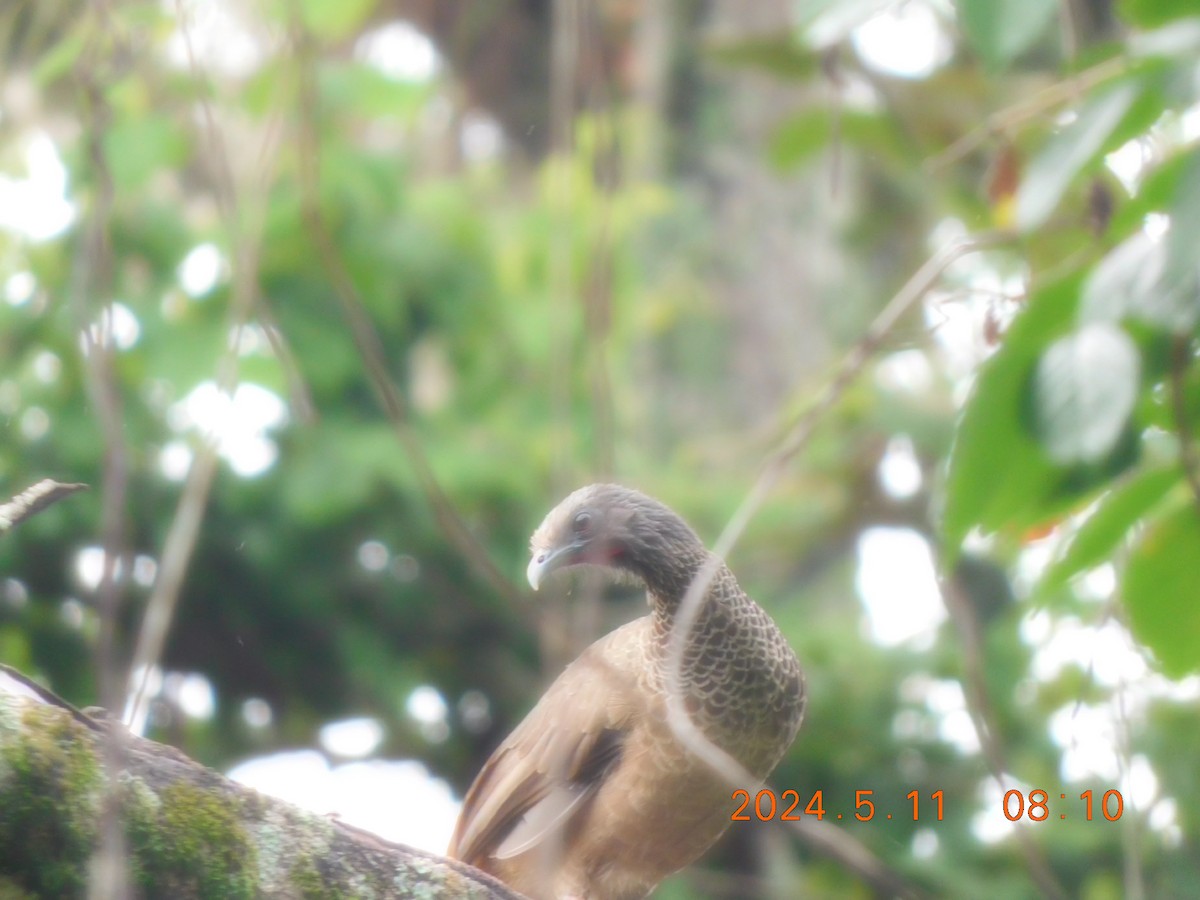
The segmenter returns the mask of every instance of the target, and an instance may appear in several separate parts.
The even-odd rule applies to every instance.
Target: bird
[[[651,612],[601,637],[568,666],[485,763],[466,794],[447,855],[482,869],[534,900],[640,900],[664,878],[699,858],[731,824],[733,784],[697,755],[667,721],[669,691],[679,690],[688,717],[706,739],[733,757],[755,780],[764,781],[794,741],[806,704],[805,679],[796,655],[770,616],[743,592],[728,566],[714,557],[682,518],[663,503],[636,490],[616,484],[594,484],[576,490],[551,511],[532,536],[527,578],[535,592],[552,572],[577,565],[606,566],[643,583]],[[708,571],[712,576],[684,642],[681,665],[669,656],[676,616],[694,578]],[[677,678],[667,670],[677,663]]]

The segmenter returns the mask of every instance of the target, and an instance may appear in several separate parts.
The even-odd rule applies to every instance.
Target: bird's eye
[[[575,534],[582,536],[589,534],[592,529],[592,516],[590,512],[586,511],[582,511],[574,517],[572,524],[572,528]]]

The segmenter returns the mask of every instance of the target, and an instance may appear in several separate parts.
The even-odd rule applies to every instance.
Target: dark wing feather
[[[623,652],[612,652],[626,641],[636,641],[636,635],[627,632],[644,625],[639,621],[621,628],[590,647],[558,677],[539,702],[486,763],[467,793],[447,855],[475,865],[490,857],[508,858],[528,850],[553,833],[558,833],[583,810],[621,758],[625,735],[642,708]]]

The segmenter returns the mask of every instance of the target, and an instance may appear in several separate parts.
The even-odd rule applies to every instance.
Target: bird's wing
[[[448,855],[469,863],[478,863],[487,858],[511,858],[539,844],[549,835],[562,833],[561,829],[580,812],[620,761],[627,733],[646,706],[634,677],[623,662],[622,644],[635,636],[628,633],[638,621],[617,630],[589,648],[563,672],[529,714],[489,759],[466,795]]]

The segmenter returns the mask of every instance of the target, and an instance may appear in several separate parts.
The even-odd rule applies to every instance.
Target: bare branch
[[[348,325],[370,383],[406,454],[439,527],[477,575],[495,592],[519,609],[528,608],[528,599],[498,567],[484,546],[472,532],[438,481],[424,449],[411,424],[404,399],[390,377],[382,344],[364,307],[357,288],[332,237],[320,205],[319,172],[320,139],[315,123],[318,101],[306,37],[297,29],[295,41],[301,55],[300,96],[301,120],[299,146],[302,213],[319,256]]]
[[[238,339],[258,301],[257,274],[266,199],[276,161],[280,134],[277,118],[268,122],[261,132],[261,144],[243,180],[237,177],[220,127],[206,97],[200,100],[202,115],[201,137],[206,142],[213,171],[213,186],[233,252],[230,312],[230,340],[218,364],[216,380],[219,390],[230,395],[238,384]],[[142,621],[126,687],[126,723],[137,724],[145,707],[150,676],[161,657],[189,562],[199,535],[218,462],[215,440],[206,438],[199,443],[163,547],[161,565]],[[206,77],[195,55],[185,7],[179,2],[177,10],[191,75],[200,82]]]
[[[905,898],[915,900],[928,896],[926,892],[913,885],[902,873],[890,867],[877,857],[863,844],[844,830],[828,822],[821,822],[805,818],[798,821],[789,822],[790,829],[810,848],[835,861],[847,870],[854,873],[884,896]]]
[[[192,463],[165,542],[157,576],[142,621],[130,668],[124,717],[127,724],[135,731],[141,730],[138,725],[149,698],[147,694],[151,673],[160,659],[175,611],[180,590],[205,512],[209,492],[215,476],[218,460],[214,443],[206,441],[198,449]]]
[[[717,540],[710,558],[695,576],[676,613],[666,658],[667,720],[678,739],[732,786],[754,791],[761,784],[733,756],[707,738],[692,719],[685,706],[682,679],[684,655],[688,638],[697,620],[711,580],[789,464],[809,443],[817,428],[901,320],[937,282],[951,264],[964,256],[1013,240],[1009,232],[997,232],[961,240],[942,248],[921,266],[884,307],[863,336],[843,358],[825,388],[799,417],[760,469],[759,476]]]
[[[62,483],[49,479],[44,479],[31,486],[0,506],[0,535],[7,533],[25,520],[71,494],[88,489],[88,485],[81,483]]]
[[[256,312],[267,338],[270,347],[283,369],[287,383],[289,409],[299,424],[306,426],[315,424],[318,418],[316,404],[309,386],[305,379],[295,353],[279,325],[269,304],[264,296],[256,308]]]
[[[123,597],[120,573],[128,555],[126,510],[128,497],[129,461],[125,443],[124,408],[115,365],[115,326],[110,298],[113,290],[113,263],[110,231],[115,191],[106,145],[111,116],[106,87],[119,79],[117,58],[123,49],[112,25],[108,1],[98,0],[84,12],[90,17],[84,53],[75,72],[79,82],[87,176],[80,181],[93,187],[83,220],[80,252],[76,254],[72,280],[72,307],[79,335],[86,387],[102,440],[101,513],[102,569],[94,600],[99,622],[94,659],[101,703],[111,708],[120,702],[122,678],[117,653],[117,632]],[[100,842],[92,858],[92,875],[88,884],[89,897],[122,900],[131,894],[118,784],[126,762],[124,742],[115,734],[103,742],[106,775],[100,807]]]
[[[575,101],[580,39],[580,0],[552,0],[552,22],[550,120],[551,151],[549,177],[553,224],[547,247],[549,303],[547,322],[550,340],[550,378],[548,383],[551,418],[559,426],[551,460],[551,478],[556,494],[563,494],[572,478],[569,422],[571,417],[571,339],[572,248],[575,226],[571,213],[574,192],[569,164],[574,144]]]
[[[931,173],[936,173],[960,160],[994,136],[1007,134],[1021,125],[1047,114],[1063,104],[1073,101],[1094,87],[1129,71],[1129,62],[1122,58],[1113,58],[1084,70],[1072,77],[1052,84],[1013,105],[990,116],[980,125],[925,162],[925,169]]]
[[[747,788],[756,782],[732,756],[706,738],[693,722],[684,705],[681,678],[683,659],[688,637],[700,613],[701,602],[715,573],[734,546],[793,458],[807,446],[818,426],[906,313],[928,292],[951,264],[964,256],[1012,240],[1012,234],[997,232],[955,242],[934,254],[891,299],[861,338],[842,359],[832,378],[810,407],[801,414],[773,453],[769,455],[752,487],[716,542],[711,559],[696,575],[677,612],[667,655],[668,721],[679,738],[733,785]]]
[[[998,784],[1004,786],[1009,771],[1005,751],[998,734],[997,719],[988,694],[983,643],[979,625],[969,601],[957,580],[939,579],[939,588],[951,619],[955,622],[963,651],[964,665],[965,696],[968,710],[991,774]],[[1054,875],[1044,854],[1027,829],[1017,828],[1015,834],[1030,873],[1044,897],[1065,898],[1066,894]]]

